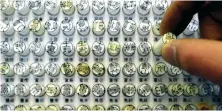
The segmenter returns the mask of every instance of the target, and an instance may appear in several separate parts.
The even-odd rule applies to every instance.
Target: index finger
[[[169,7],[165,13],[164,17],[163,18],[161,23],[160,30],[161,35],[162,35],[168,32],[171,32],[177,35],[184,31],[184,30],[187,26],[191,20],[194,14],[198,12],[203,6],[205,2],[203,1],[174,1]]]

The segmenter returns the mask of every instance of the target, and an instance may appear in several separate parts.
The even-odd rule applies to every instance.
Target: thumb
[[[185,70],[191,74],[202,77],[216,83],[222,84],[222,42],[210,40],[192,39],[181,39],[177,40],[174,40],[163,46],[162,51],[162,56],[164,60],[175,66],[177,66]]]

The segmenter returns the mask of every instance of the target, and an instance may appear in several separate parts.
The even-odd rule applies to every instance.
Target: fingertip
[[[212,81],[213,82],[217,83],[221,83],[222,79],[222,65],[219,65],[222,63],[222,59],[220,59],[222,56],[222,46],[221,42],[211,40],[191,39],[177,39],[179,40],[174,40],[170,42],[162,47],[162,56],[164,60],[172,65],[179,67],[184,70],[193,75],[195,75]]]
[[[171,32],[177,35],[178,35],[183,32],[185,28],[186,28],[190,21],[193,17],[193,15],[199,11],[202,7],[204,2],[185,1],[184,1],[174,1],[168,8],[165,13],[162,20],[160,27],[160,34],[163,35],[168,32]]]
[[[165,61],[175,66],[178,66],[179,68],[179,65],[176,58],[177,54],[176,56],[176,51],[177,49],[175,44],[176,40],[172,40],[174,41],[171,41],[163,46],[162,51],[162,56]]]

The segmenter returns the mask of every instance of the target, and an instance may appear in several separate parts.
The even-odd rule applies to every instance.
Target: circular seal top
[[[10,1],[8,0],[0,0],[0,10],[2,10],[2,11],[7,9],[10,5]]]
[[[111,105],[106,109],[109,111],[120,111],[120,107],[117,105]]]
[[[167,6],[168,8],[168,4],[167,0],[156,0],[154,4],[155,8],[157,8],[159,10],[166,10]]]
[[[150,95],[151,91],[151,86],[148,84],[140,84],[142,85],[138,86],[137,91],[138,95],[139,95],[143,97],[148,97]]]
[[[117,84],[112,84],[108,86],[107,91],[109,96],[114,97],[118,96],[120,93],[120,86]]]
[[[120,0],[108,0],[108,8],[115,10],[120,8],[121,6]]]
[[[87,105],[81,105],[77,107],[77,111],[90,111],[90,107]]]
[[[155,96],[160,97],[166,95],[167,91],[167,86],[165,84],[161,83],[154,85],[152,89],[152,91],[154,95]]]
[[[101,105],[96,105],[94,106],[93,106],[92,110],[95,111],[105,111],[105,107]]]
[[[196,106],[193,104],[188,104],[185,108],[185,110],[198,110]]]
[[[136,92],[136,88],[135,85],[131,84],[128,84],[124,85],[124,87],[122,89],[123,96],[124,94],[126,97],[130,97],[134,96]]]
[[[125,76],[130,77],[134,75],[135,75],[136,71],[136,65],[135,64],[131,62],[127,62],[123,67],[123,70],[122,68],[123,73]]]
[[[102,97],[105,93],[105,87],[101,84],[95,84],[92,88],[92,92],[94,96],[98,97]]]
[[[100,77],[104,75],[105,73],[105,67],[102,63],[96,62],[98,63],[94,63],[92,67],[92,72],[95,76]]]
[[[115,77],[119,75],[121,70],[121,68],[119,64],[115,62],[111,62],[113,63],[110,63],[107,69],[109,75],[113,77]]]
[[[100,56],[104,55],[105,51],[105,44],[103,42],[99,41],[95,41],[92,46],[92,51],[95,56]]]
[[[147,62],[142,62],[144,63],[141,63],[137,69],[139,75],[143,77],[144,77],[150,74],[152,70],[152,66]]]
[[[0,75],[5,75],[9,73],[10,71],[10,66],[7,62],[4,62],[0,63]]]
[[[9,52],[10,48],[11,48],[9,43],[5,41],[1,41],[0,44],[0,53],[5,54],[7,54]]]
[[[47,95],[51,97],[58,96],[60,93],[60,87],[58,85],[52,84],[48,84],[45,88],[46,95]]]
[[[56,0],[45,0],[45,4],[44,4],[46,9],[48,10],[52,10],[56,8],[57,3]]]
[[[115,56],[119,55],[121,48],[120,43],[115,41],[113,41],[109,43],[108,46],[107,50],[109,55],[111,56]]]
[[[73,4],[72,0],[61,0],[60,3],[61,8],[65,10],[70,10],[73,6]]]
[[[89,75],[90,73],[90,68],[88,64],[86,63],[79,63],[77,66],[77,72],[80,76],[85,77]]]
[[[155,105],[153,108],[153,110],[167,110],[167,107],[166,106],[162,104],[157,104],[159,105]]]
[[[40,111],[46,110],[44,109],[46,108],[42,105],[35,105],[31,107],[31,110]]]
[[[82,97],[86,97],[90,95],[90,91],[91,91],[89,86],[85,84],[79,84],[76,89],[77,94]]]
[[[165,44],[173,40],[176,40],[176,37],[173,33],[169,32],[165,34],[164,35],[162,38],[164,44]]]
[[[40,0],[30,0],[29,3],[29,8],[33,10],[38,10],[41,6],[42,5],[42,1]]]
[[[14,30],[20,32],[22,32],[26,27],[26,25],[24,21],[20,20],[16,20],[13,24],[14,26]]]
[[[128,104],[130,105],[126,105],[121,109],[124,111],[132,111],[136,110],[136,107],[134,105]]]
[[[39,20],[35,19],[31,21],[30,21],[29,25],[29,29],[34,32],[38,32],[41,28],[41,22]]]
[[[88,56],[90,53],[90,48],[87,42],[83,41],[79,41],[77,44],[76,48],[79,55],[82,56]]]
[[[75,71],[75,67],[70,63],[66,62],[67,63],[63,63],[60,68],[61,71],[64,75],[69,77],[74,75]]]
[[[29,44],[29,48],[30,52],[34,53],[35,54],[40,52],[44,46],[41,46],[43,45],[39,42],[34,41]]]

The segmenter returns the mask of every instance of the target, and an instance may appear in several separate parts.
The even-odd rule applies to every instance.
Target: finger
[[[200,28],[199,26],[200,30],[200,34],[202,38],[211,39],[218,40],[222,40],[222,33],[221,28],[222,30],[222,24],[221,24],[217,21],[215,21],[212,17],[209,12],[205,11],[201,11],[198,16],[199,18],[200,26],[199,24]],[[218,15],[220,14],[219,12]]]
[[[208,9],[213,19],[218,22],[222,24],[222,9],[221,5],[222,7],[222,2],[220,1],[216,1],[212,2],[209,2],[208,6],[207,4],[206,7],[205,7],[207,11]]]
[[[184,31],[184,30],[187,26],[195,13],[199,11],[201,9],[205,2],[189,1],[174,1],[171,5],[167,10],[164,15],[161,25],[160,30],[161,35],[162,35],[168,32],[171,32],[177,35]]]
[[[162,53],[163,59],[170,63],[171,64],[179,67],[193,75],[200,76],[204,78],[220,84],[222,84],[222,58],[221,60],[222,54],[222,43],[218,41],[207,40],[199,39],[178,39],[180,40],[175,40],[163,46]]]

